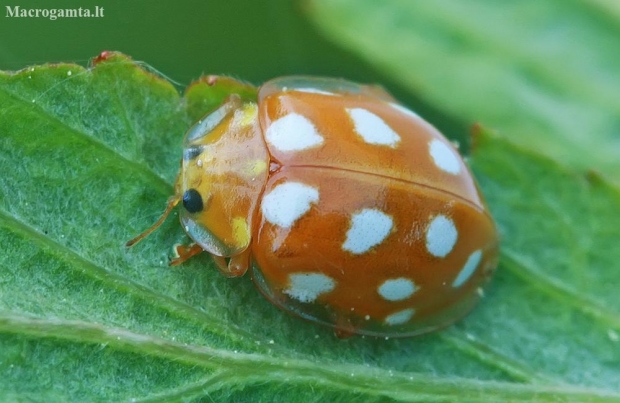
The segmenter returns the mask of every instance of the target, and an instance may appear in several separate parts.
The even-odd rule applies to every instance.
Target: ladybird
[[[166,212],[155,225],[129,243],[136,243],[158,226],[179,202],[181,224],[195,244],[177,247],[178,257],[171,262],[176,265],[203,251],[210,253],[222,273],[232,278],[249,272],[258,290],[277,307],[306,319],[332,327],[338,335],[413,336],[447,326],[466,315],[479,300],[481,287],[491,277],[498,260],[498,233],[473,176],[454,146],[433,126],[395,100],[384,89],[337,79],[302,77],[283,77],[267,82],[259,88],[257,99],[249,101],[233,94],[221,106],[194,125],[185,136],[180,172]]]

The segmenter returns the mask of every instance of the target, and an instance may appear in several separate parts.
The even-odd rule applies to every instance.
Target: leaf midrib
[[[238,353],[206,347],[190,346],[151,336],[133,333],[123,329],[107,327],[80,321],[27,318],[0,312],[0,331],[32,337],[57,338],[73,342],[92,343],[134,352],[139,351],[149,355],[207,369],[224,371],[228,376],[215,383],[210,378],[205,381],[220,387],[269,382],[273,383],[304,384],[312,383],[330,386],[343,391],[356,390],[379,396],[385,396],[406,401],[418,401],[422,398],[443,399],[457,396],[482,402],[507,401],[530,401],[534,398],[541,402],[572,401],[586,401],[614,402],[620,400],[620,394],[611,391],[559,385],[538,385],[476,380],[461,378],[440,378],[436,376],[379,369],[353,364],[349,364],[314,362],[303,359],[284,360],[280,357],[246,353]],[[195,388],[188,388],[189,393],[195,393]]]
[[[63,128],[67,131],[86,140],[87,142],[118,159],[128,166],[131,170],[139,172],[150,181],[149,185],[163,193],[171,194],[173,191],[173,186],[149,167],[127,157],[120,153],[103,142],[85,132],[80,131],[52,115],[50,111],[36,103],[28,102],[23,98],[3,87],[0,87],[0,91],[8,97],[13,99],[28,109],[36,107],[41,116],[45,117],[50,123],[55,124]]]

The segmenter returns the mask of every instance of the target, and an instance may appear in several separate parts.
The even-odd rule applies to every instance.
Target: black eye
[[[200,194],[197,190],[193,189],[189,189],[184,192],[183,197],[183,205],[189,213],[196,213],[202,211],[204,206],[202,198]]]

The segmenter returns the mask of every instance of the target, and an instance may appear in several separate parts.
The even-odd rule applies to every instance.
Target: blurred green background
[[[30,65],[52,62],[73,62],[84,65],[103,50],[119,51],[148,64],[175,82],[180,90],[202,74],[216,74],[229,75],[257,84],[277,76],[299,74],[343,77],[355,81],[381,84],[403,103],[413,107],[450,137],[466,141],[469,122],[461,122],[441,114],[433,107],[423,102],[392,79],[352,53],[342,50],[325,39],[304,15],[305,2],[284,0],[256,1],[240,0],[174,1],[153,1],[137,0],[129,1],[107,0],[86,2],[72,0],[3,2],[0,29],[0,70],[18,70]],[[53,8],[104,7],[104,18],[60,18],[54,21],[44,18],[7,18],[6,6],[28,8]]]
[[[68,18],[51,21],[44,18],[4,18],[0,30],[2,41],[2,69],[19,69],[26,65],[55,61],[77,61],[83,63],[103,50],[116,50],[130,55],[135,59],[144,61],[185,85],[203,73],[232,74],[257,82],[279,75],[291,73],[342,74],[348,70],[355,72],[360,64],[326,43],[304,19],[298,2],[279,0],[271,1],[223,0],[197,1],[122,1],[106,0],[91,2],[92,6],[86,5],[84,1],[61,0],[52,3],[48,1],[22,2],[22,8],[50,8],[93,7],[97,5],[104,8],[104,18]],[[362,68],[354,78],[363,78],[367,76],[369,68]]]

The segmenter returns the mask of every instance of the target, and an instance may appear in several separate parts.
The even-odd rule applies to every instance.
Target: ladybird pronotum
[[[225,276],[241,276],[249,269],[257,288],[278,307],[310,320],[333,327],[339,335],[410,336],[444,327],[467,314],[480,298],[479,288],[488,281],[498,261],[498,237],[496,228],[469,169],[452,144],[421,117],[401,105],[379,87],[360,85],[343,80],[302,77],[286,77],[273,80],[260,87],[257,100],[248,102],[233,94],[223,105],[193,126],[184,138],[182,165],[176,184],[176,195],[170,199],[166,213],[154,226],[130,243],[140,240],[161,223],[169,211],[181,201],[180,221],[195,245],[177,248],[180,255],[172,264],[177,264],[204,250],[210,253]]]

